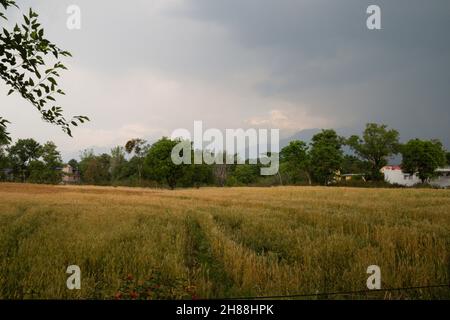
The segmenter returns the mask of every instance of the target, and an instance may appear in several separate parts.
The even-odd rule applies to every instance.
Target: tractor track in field
[[[200,274],[198,276],[207,278],[211,283],[210,293],[208,298],[213,298],[230,291],[234,284],[233,280],[226,272],[224,266],[214,255],[206,235],[197,219],[191,215],[187,215],[185,223],[187,240],[186,242],[185,255],[184,259],[186,265],[190,271],[196,270],[200,270]]]

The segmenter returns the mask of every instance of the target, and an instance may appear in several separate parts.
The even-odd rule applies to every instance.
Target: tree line
[[[384,181],[384,176],[381,169],[388,164],[390,158],[400,154],[402,158],[402,172],[409,174],[417,174],[423,183],[436,176],[436,169],[450,165],[450,153],[445,150],[441,142],[437,139],[429,140],[413,139],[404,144],[400,143],[399,132],[382,124],[368,123],[361,137],[354,135],[348,138],[338,136],[335,130],[329,129],[316,134],[309,145],[302,141],[293,141],[281,151],[281,172],[287,172],[291,183],[296,183],[305,176],[309,183],[329,184],[335,181],[337,173],[346,174],[357,174],[365,180],[377,182]],[[347,152],[344,152],[344,147],[347,147]]]
[[[280,151],[280,169],[278,175],[267,177],[260,176],[261,164],[250,164],[248,160],[243,164],[206,164],[176,165],[172,162],[171,155],[172,150],[179,141],[163,138],[153,144],[141,139],[130,140],[123,146],[117,146],[108,153],[96,154],[91,149],[81,152],[79,160],[72,159],[67,163],[80,175],[80,183],[95,185],[154,186],[174,188],[181,187],[257,185],[257,186],[318,184],[327,185],[335,182],[338,174],[357,174],[367,180],[378,182],[385,180],[380,168],[387,165],[390,157],[401,153],[403,172],[411,174],[417,174],[423,183],[436,175],[436,169],[450,164],[450,152],[446,151],[440,141],[413,139],[404,144],[399,143],[399,132],[384,125],[369,123],[361,136],[341,137],[332,129],[325,129],[315,135],[309,143],[298,140],[292,141]],[[61,155],[53,141],[41,145],[33,139],[19,139],[14,145],[5,139],[0,142],[0,179],[21,182],[56,184],[61,182],[63,162]],[[192,160],[196,151],[192,151]]]

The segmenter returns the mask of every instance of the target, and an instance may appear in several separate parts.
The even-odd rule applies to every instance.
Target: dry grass
[[[69,299],[112,298],[127,274],[132,274],[139,280],[146,280],[156,269],[168,281],[182,279],[195,286],[198,297],[211,298],[344,291],[365,289],[367,266],[374,264],[381,266],[383,287],[407,287],[450,283],[450,191],[436,190],[373,189],[300,187],[179,190],[175,191],[121,188],[75,187],[0,184],[0,299],[43,298]],[[336,295],[328,298],[450,298],[450,288],[442,288],[364,295]],[[73,264],[80,265],[82,272],[82,290],[69,291],[66,287],[66,267]]]

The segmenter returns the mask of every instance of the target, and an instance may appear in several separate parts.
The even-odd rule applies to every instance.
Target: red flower
[[[133,291],[130,293],[130,295],[131,299],[135,299],[139,297],[139,294],[137,292]]]
[[[132,279],[133,281],[133,276],[130,274],[129,274],[126,279],[127,280],[131,281]]]
[[[116,292],[115,298],[116,300],[120,300],[122,297],[122,295],[119,291],[117,294]]]

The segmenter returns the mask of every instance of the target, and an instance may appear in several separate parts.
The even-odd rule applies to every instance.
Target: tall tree
[[[28,178],[30,173],[29,168],[30,163],[39,159],[42,153],[42,148],[40,144],[33,139],[19,139],[16,143],[9,148],[9,156],[14,172],[15,176],[19,176],[22,182],[25,182]]]
[[[446,164],[446,154],[441,142],[436,140],[429,141],[425,141],[418,139],[411,140],[402,147],[402,168],[403,172],[411,174],[417,174],[420,179],[424,183],[431,178],[436,176],[436,169]]]
[[[3,146],[8,144],[12,141],[11,140],[8,133],[7,132],[7,124],[10,122],[0,117],[0,146]]]
[[[217,185],[223,188],[227,182],[227,180],[234,171],[237,166],[237,154],[232,155],[225,152],[221,152],[217,155],[218,159],[222,158],[222,163],[215,163],[212,170],[213,172],[213,177]],[[228,161],[228,164],[226,159],[233,159],[233,161]]]
[[[147,143],[147,141],[142,139],[137,138],[128,141],[125,146],[125,151],[129,154],[130,154],[134,153],[135,161],[137,165],[137,169],[139,182],[140,185],[142,178],[142,170],[143,172],[144,159],[148,152],[150,148],[150,147]]]
[[[329,184],[336,175],[341,166],[343,159],[343,153],[341,147],[342,147],[343,139],[337,135],[337,133],[333,130],[322,130],[322,132],[317,134],[312,138],[310,154],[311,160],[311,165],[313,177],[316,181],[322,184]]]
[[[204,163],[200,164],[194,164],[194,151],[191,151],[192,155],[191,164],[183,164],[183,170],[182,175],[179,180],[179,184],[184,187],[194,187],[199,188],[203,185],[213,184],[214,181],[213,176],[213,166]]]
[[[246,163],[247,164],[240,164],[236,165],[236,167],[233,173],[233,177],[236,178],[237,182],[247,185],[253,183],[258,179],[259,175],[259,169],[260,171],[259,166]]]
[[[173,148],[181,141],[176,140],[174,141],[164,137],[152,145],[146,156],[144,164],[146,173],[150,179],[152,179],[161,183],[166,183],[172,190],[176,187],[179,180],[183,177],[185,169],[183,165],[177,165],[173,163],[171,156]]]
[[[288,146],[283,148],[280,154],[281,158],[281,162],[284,163],[286,168],[292,177],[294,177],[293,181],[296,182],[295,177],[300,177],[303,173],[307,178],[310,185],[312,182],[310,172],[311,163],[310,161],[310,157],[308,153],[308,147],[306,143],[297,139],[296,141],[291,141]]]
[[[60,76],[61,70],[67,69],[59,58],[72,56],[69,52],[63,50],[44,37],[44,30],[38,20],[38,14],[30,8],[29,12],[23,15],[23,23],[16,23],[12,31],[4,28],[0,31],[0,77],[10,89],[8,95],[15,92],[35,107],[41,114],[43,120],[61,127],[71,137],[71,127],[89,120],[86,116],[75,116],[70,120],[66,120],[62,113],[62,108],[56,105],[56,96],[65,94],[59,87],[56,79]],[[0,19],[7,19],[7,12],[13,7],[18,8],[15,0],[0,0]],[[0,139],[10,139],[6,129],[8,121],[0,117]]]
[[[208,185],[213,183],[213,167],[204,163],[199,165],[192,163],[191,166],[193,167],[192,170],[193,171],[192,178],[192,186],[198,188],[202,185]]]
[[[6,151],[7,146],[9,142],[5,139],[4,141],[0,141],[0,180],[4,179],[6,174],[3,170],[8,169],[9,163],[8,155]]]
[[[79,168],[80,169],[82,178],[83,178],[83,172],[85,172],[87,168],[87,166],[90,160],[91,160],[96,157],[95,156],[93,149],[86,149],[80,152],[80,160],[78,164]]]
[[[124,174],[125,168],[127,162],[125,156],[125,151],[123,147],[119,146],[115,147],[115,148],[111,149],[111,162],[110,164],[111,178],[113,181],[117,181],[122,179]]]
[[[447,152],[446,155],[447,165],[450,166],[450,152]]]
[[[93,150],[84,150],[81,155],[81,159],[79,165],[81,173],[81,176],[83,183],[95,185],[105,185],[110,184],[111,180],[110,169],[111,156],[107,154],[103,154],[98,156],[94,154]]]
[[[41,157],[44,164],[44,171],[40,174],[42,174],[42,180],[46,183],[56,184],[61,182],[62,174],[61,170],[63,165],[62,158],[60,153],[57,149],[57,146],[52,142],[50,141],[43,145],[41,153]]]
[[[361,159],[353,155],[345,155],[343,159],[342,168],[341,172],[345,174],[366,174],[370,171],[370,167],[369,163],[365,160],[361,160]]]
[[[389,157],[400,152],[399,133],[395,129],[390,129],[385,125],[380,125],[373,123],[367,124],[362,138],[355,135],[350,137],[346,142],[354,151],[358,156],[370,163],[370,175],[373,180],[382,181],[384,178],[380,171],[383,166],[387,165]]]

